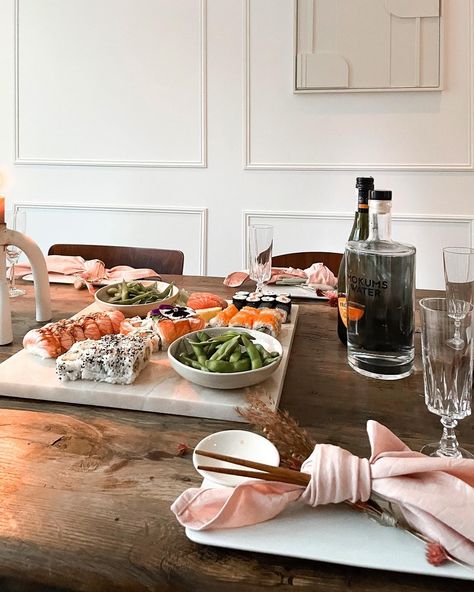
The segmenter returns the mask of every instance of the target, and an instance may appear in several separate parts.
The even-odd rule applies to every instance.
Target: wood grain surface
[[[242,428],[242,424],[148,413],[2,398],[0,426],[0,592],[61,591],[105,592],[171,591],[234,592],[273,589],[367,592],[472,591],[472,582],[391,573],[200,546],[189,541],[169,510],[170,504],[185,488],[201,483],[189,456],[178,456],[178,443],[193,445],[208,434],[223,429]],[[346,351],[336,337],[336,310],[319,300],[302,304],[281,402],[317,440],[341,445],[362,456],[369,452],[364,423],[370,418],[383,422],[415,449],[440,437],[440,423],[425,407],[419,357],[412,377],[396,382],[375,381],[355,374],[345,363]],[[24,332],[37,325],[34,320],[33,287],[27,283],[27,295],[13,301],[14,344],[0,348],[1,360],[19,350]],[[52,286],[54,319],[67,317],[87,305],[92,297],[70,286]],[[175,277],[176,284],[187,289],[211,291],[230,297],[220,278]],[[473,451],[473,422],[469,417],[460,424],[459,440]],[[317,531],[300,536],[318,536]]]

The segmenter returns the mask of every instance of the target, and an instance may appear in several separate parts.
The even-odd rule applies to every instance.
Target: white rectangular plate
[[[331,505],[312,508],[296,503],[290,506],[276,518],[260,524],[239,528],[208,531],[196,531],[186,528],[186,534],[189,539],[197,543],[233,549],[292,557],[359,567],[434,576],[474,580],[474,572],[461,566],[449,563],[436,567],[431,565],[426,561],[424,544],[411,535],[399,529],[380,525],[366,516],[343,505]]]
[[[264,288],[263,293],[289,294],[293,298],[301,298],[321,300],[326,300],[329,299],[325,296],[320,296],[313,290],[296,286],[286,285],[282,285],[270,284]]]
[[[53,273],[48,273],[49,283],[70,284],[74,284],[75,278],[73,275],[68,275]],[[94,285],[101,285],[99,286],[107,285],[113,283],[117,283],[118,279],[109,280],[105,279],[98,282],[94,282]],[[26,281],[33,282],[33,274],[27,274],[21,278]]]
[[[119,385],[89,381],[59,381],[55,372],[55,360],[49,359],[44,360],[24,350],[20,351],[0,365],[0,396],[7,396],[138,410],[237,421],[245,421],[236,411],[235,407],[247,407],[247,394],[257,395],[274,409],[278,407],[289,357],[289,353],[294,335],[299,306],[293,304],[291,322],[284,325],[279,338],[283,348],[282,360],[277,370],[265,382],[248,388],[229,390],[221,390],[205,388],[187,381],[176,373],[171,367],[166,352],[159,352],[153,355],[150,363],[142,372],[132,385]],[[81,314],[98,311],[94,304],[81,311]]]

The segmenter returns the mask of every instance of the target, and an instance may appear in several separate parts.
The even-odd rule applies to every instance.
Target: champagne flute
[[[449,302],[444,298],[425,298],[420,301],[422,349],[425,403],[429,411],[441,417],[443,432],[439,442],[427,445],[420,451],[431,456],[457,458],[473,458],[472,454],[459,446],[455,433],[455,428],[460,420],[471,414],[473,359],[473,306],[469,305],[460,321],[454,321],[449,312]],[[453,348],[448,337],[452,334],[454,322],[458,322],[459,339],[464,343],[461,347]]]
[[[256,291],[260,293],[263,291],[263,284],[271,278],[271,267],[273,240],[273,227],[269,225],[249,225],[249,232],[248,250],[249,258],[249,272],[250,278],[256,282]]]
[[[26,292],[16,286],[15,279],[15,267],[22,253],[21,249],[15,245],[6,245],[6,253],[7,259],[10,264],[9,275],[9,297],[14,298],[26,294]],[[26,231],[26,210],[15,210],[12,217],[12,228],[15,230],[24,234]]]
[[[459,247],[448,247],[443,249],[443,255],[444,271],[446,286],[446,294],[448,305],[448,314],[454,321],[454,333],[453,337],[449,339],[449,344],[456,349],[462,349],[464,345],[463,341],[460,336],[460,330],[461,322],[469,310],[474,300],[474,249]]]

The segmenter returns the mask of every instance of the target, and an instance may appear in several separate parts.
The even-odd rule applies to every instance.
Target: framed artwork
[[[442,21],[441,0],[295,0],[295,92],[335,92],[441,90]]]

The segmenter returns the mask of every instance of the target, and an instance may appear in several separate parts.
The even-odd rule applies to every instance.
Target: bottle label
[[[348,324],[348,316],[350,321],[357,321],[361,319],[364,315],[364,308],[362,305],[350,302],[349,308],[347,305],[347,298],[345,293],[338,298],[338,307],[340,316],[342,321],[346,328]]]
[[[345,295],[338,297],[338,308],[341,319],[345,327],[347,328],[347,299]]]
[[[376,298],[380,296],[382,292],[388,289],[389,285],[388,281],[384,280],[375,280],[368,278],[363,277],[359,277],[355,275],[350,275],[349,279],[351,291],[355,294],[360,294],[368,297],[372,297]]]

